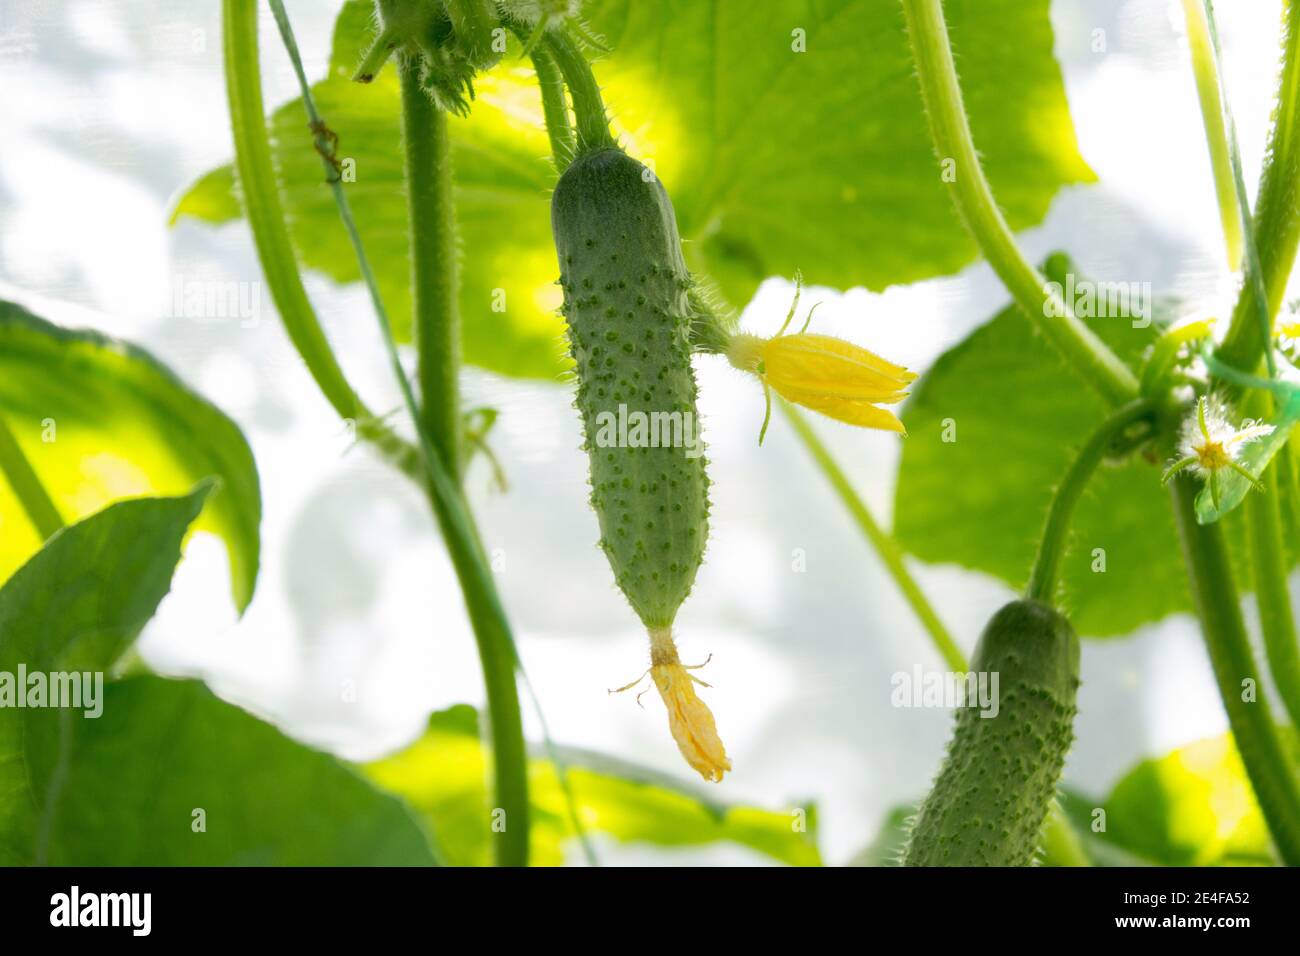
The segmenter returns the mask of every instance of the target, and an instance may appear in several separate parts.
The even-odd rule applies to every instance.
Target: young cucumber
[[[955,730],[943,766],[914,823],[902,864],[909,866],[1023,866],[1033,864],[1039,847],[1039,834],[1052,801],[1073,733],[1076,694],[1079,681],[1079,642],[1067,619],[1053,608],[1035,601],[1019,600],[1006,605],[993,616],[980,639],[971,665],[975,673],[998,674],[997,716],[981,716],[981,707],[968,705],[958,711]]]
[[[707,536],[708,486],[696,412],[696,384],[691,364],[689,296],[692,282],[683,260],[673,207],[665,189],[646,167],[615,147],[580,156],[565,170],[553,194],[552,217],[571,352],[576,367],[578,408],[582,415],[590,467],[591,499],[601,530],[600,543],[621,590],[653,636],[667,634],[701,564]]]

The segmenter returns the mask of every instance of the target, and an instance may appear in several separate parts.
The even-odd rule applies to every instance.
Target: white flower
[[[1263,489],[1259,479],[1237,461],[1243,446],[1274,432],[1274,427],[1251,420],[1245,420],[1240,428],[1234,428],[1228,421],[1223,406],[1203,396],[1198,401],[1196,414],[1184,422],[1179,447],[1179,458],[1163,473],[1162,482],[1167,482],[1178,473],[1189,467],[1194,474],[1208,482],[1215,507],[1219,508],[1219,492],[1218,475],[1225,469],[1231,469],[1244,477],[1257,489]]]

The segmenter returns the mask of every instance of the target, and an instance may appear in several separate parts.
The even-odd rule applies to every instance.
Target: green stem
[[[351,388],[336,360],[305,291],[289,235],[274,168],[261,91],[258,44],[256,0],[223,0],[223,56],[236,166],[243,204],[267,286],[291,341],[325,398],[343,419],[355,422],[358,436],[374,443],[382,454],[415,479],[422,481],[413,449],[373,416]]]
[[[390,57],[398,44],[398,33],[390,27],[381,31],[372,44],[354,73],[353,80],[357,82],[367,83],[371,82]]]
[[[1025,259],[997,205],[979,160],[964,107],[940,0],[903,0],[914,61],[929,119],[932,136],[940,159],[955,162],[954,201],[963,221],[997,275],[1033,323],[1071,366],[1112,405],[1124,404],[1138,395],[1138,383],[1131,370],[1083,323],[1073,314],[1072,305]]]
[[[435,105],[421,85],[419,57],[402,53],[399,58],[405,167],[408,201],[415,335],[422,419],[442,460],[458,479],[462,469],[462,436],[458,378],[461,346],[457,286],[458,266],[452,171],[446,113]]]
[[[1300,729],[1300,651],[1287,582],[1286,567],[1280,530],[1281,522],[1278,490],[1271,487],[1248,496],[1246,502],[1255,585],[1261,625],[1270,671],[1293,725]],[[1277,478],[1277,469],[1271,469],[1270,483]]]
[[[1289,560],[1295,546],[1300,543],[1300,514],[1297,514],[1297,507],[1300,503],[1300,476],[1297,471],[1294,447],[1295,439],[1295,429],[1291,436],[1275,458],[1271,466],[1276,474],[1274,481],[1277,489],[1280,507],[1284,521],[1284,541],[1292,543],[1287,552]]]
[[[48,539],[65,525],[55,504],[21,448],[4,417],[0,415],[0,472],[6,479],[31,522],[43,541]]]
[[[1265,156],[1252,230],[1257,239],[1259,266],[1269,324],[1280,310],[1300,242],[1300,114],[1300,2],[1285,0],[1283,18],[1283,64],[1270,137]],[[1260,294],[1256,283],[1246,282],[1235,305],[1230,327],[1217,351],[1220,360],[1239,369],[1253,371],[1265,353],[1269,342],[1259,318]]]
[[[540,89],[545,122],[551,146],[554,163],[558,172],[563,172],[572,161],[577,149],[575,136],[566,101],[564,79],[554,58],[544,46],[538,46],[530,54]]]
[[[609,129],[608,118],[600,89],[589,62],[567,31],[548,31],[543,45],[554,58],[568,86],[576,120],[577,136],[576,156],[617,145]]]
[[[1256,596],[1267,659],[1274,682],[1293,725],[1300,730],[1300,650],[1288,585],[1288,563],[1283,544],[1280,499],[1288,490],[1289,470],[1285,466],[1291,456],[1290,449],[1285,447],[1262,476],[1266,488],[1249,495],[1244,503]],[[1252,417],[1267,418],[1273,409],[1272,397],[1256,390],[1248,396],[1244,412]]]
[[[1088,482],[1110,448],[1126,429],[1153,413],[1154,407],[1148,400],[1135,400],[1115,411],[1093,433],[1079,451],[1054,495],[1026,590],[1026,598],[1054,605],[1060,566],[1067,546],[1070,524],[1074,509]]]
[[[1229,269],[1236,271],[1242,262],[1242,214],[1234,178],[1227,130],[1223,120],[1225,112],[1215,50],[1204,0],[1182,0],[1192,63],[1209,151],[1223,230]]]
[[[373,302],[387,354],[408,411],[416,425],[422,474],[460,585],[476,639],[487,692],[489,726],[493,751],[495,807],[505,811],[505,830],[499,833],[495,856],[499,865],[528,865],[530,812],[526,758],[516,680],[517,655],[512,632],[473,520],[458,481],[435,448],[421,418],[414,393],[401,365],[390,323],[340,184],[333,182],[334,195]],[[242,68],[259,74],[256,44],[256,7],[248,0],[224,0],[227,37],[238,36],[245,45],[227,54],[228,69],[232,60]],[[280,0],[270,1],[297,72],[311,120],[319,122]]]
[[[869,542],[875,550],[950,669],[964,672],[969,664],[906,566],[901,547],[876,521],[835,460],[802,414],[780,399],[778,403],[793,426],[796,433]]]
[[[1174,512],[1197,611],[1221,697],[1242,760],[1280,857],[1288,866],[1300,865],[1300,783],[1265,696],[1243,621],[1221,522],[1199,525],[1195,514],[1195,483],[1181,480],[1170,483]],[[1243,680],[1253,681],[1254,699],[1243,700]]]

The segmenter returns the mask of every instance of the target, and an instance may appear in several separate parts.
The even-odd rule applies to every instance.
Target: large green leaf
[[[221,480],[194,528],[220,534],[229,554],[233,595],[241,611],[251,600],[258,572],[261,504],[258,477],[251,451],[239,428],[217,408],[190,389],[144,350],[92,331],[66,329],[42,320],[16,304],[0,302],[0,411],[67,522],[77,520],[120,498],[144,495],[172,495],[185,492],[201,479],[214,476]],[[41,541],[5,481],[0,482],[0,582],[40,547]]]
[[[908,429],[896,488],[895,531],[906,548],[925,561],[957,564],[992,574],[1019,589],[1027,580],[1052,493],[1076,451],[1106,415],[1106,406],[1034,330],[1019,308],[1009,307],[940,357],[915,388],[902,418]],[[1061,569],[1067,608],[1078,633],[1090,636],[1117,635],[1191,606],[1167,493],[1160,485],[1158,464],[1139,456],[1118,467],[1102,467],[1076,510],[1072,543]],[[1157,325],[1136,329],[1126,316],[1086,320],[1102,339],[1132,365],[1153,339]],[[1047,263],[1048,277],[1063,284],[1072,267],[1062,255]],[[1104,567],[1094,550],[1104,550]]]
[[[768,0],[759,11],[751,0],[595,0],[585,6],[589,20],[615,50],[595,66],[621,140],[634,155],[650,160],[674,197],[690,266],[714,279],[733,304],[744,305],[764,278],[801,271],[813,285],[882,287],[955,271],[974,258],[975,248],[957,222],[932,149],[897,0]],[[512,55],[477,84],[479,96],[469,120],[452,120],[459,223],[464,251],[462,301],[467,361],[514,376],[553,375],[561,366],[559,304],[547,195],[552,179],[536,87]],[[1078,155],[1053,47],[1047,0],[950,0],[945,6],[959,60],[966,106],[1000,204],[1017,229],[1040,221],[1059,186],[1093,177]],[[398,89],[391,67],[366,88],[348,81],[367,39],[370,0],[348,0],[337,24],[329,77],[313,88],[323,114],[340,139],[339,156],[356,159],[356,182],[349,184],[356,216],[391,313],[409,326],[410,303]],[[341,281],[356,281],[358,273],[321,174],[300,102],[276,110],[272,123],[292,233],[306,264]],[[226,166],[199,179],[174,213],[219,223],[239,216],[232,170]],[[493,292],[505,291],[505,312],[493,312]],[[807,52],[794,52],[800,30]]]
[[[1101,806],[1105,811],[1105,830],[1096,834],[1099,840],[1150,863],[1173,866],[1268,865],[1276,862],[1268,832],[1231,734],[1192,743],[1159,758],[1145,760],[1125,774]]]
[[[186,497],[139,499],[121,502],[59,532],[0,588],[0,673],[16,680],[20,665],[29,672],[74,671],[102,672],[108,669],[150,618],[169,587],[184,535],[199,513],[210,490],[205,485]],[[0,863],[29,861],[34,850],[35,832],[62,729],[70,712],[14,707],[15,700],[0,708]]]
[[[199,683],[140,677],[96,686],[138,634],[168,590],[185,533],[199,515],[211,488],[205,484],[186,497],[123,500],[55,534],[0,590],[0,681],[36,674],[78,673],[79,707],[0,706],[0,864],[107,865],[256,865],[431,864],[434,860],[422,829],[403,803],[376,790],[338,760],[298,744],[238,708],[217,699]]]
[[[732,841],[791,865],[817,865],[821,862],[815,841],[815,814],[809,812],[805,831],[796,829],[793,813],[722,804],[673,779],[588,753],[564,751],[569,780],[584,827],[626,841],[642,841],[662,846],[693,846],[719,841]],[[492,858],[492,821],[487,788],[487,757],[480,742],[476,711],[462,704],[433,715],[425,735],[406,749],[362,768],[369,778],[382,788],[403,796],[425,818],[446,861],[462,865],[488,865]],[[530,760],[530,792],[533,803],[532,858],[536,864],[553,865],[563,861],[562,842],[573,837],[563,793],[552,763],[539,757]]]
[[[873,290],[955,271],[975,258],[975,246],[958,223],[932,147],[900,6],[893,0],[667,0],[650,4],[630,0],[594,0],[586,9],[615,52],[597,65],[598,76],[629,150],[651,159],[674,198],[692,267],[714,277],[732,303],[744,305],[764,278],[801,271],[809,284],[846,288],[862,284]],[[1015,229],[1039,222],[1060,186],[1093,178],[1079,156],[1053,47],[1048,0],[949,0],[943,5],[961,73],[964,104],[998,201]],[[807,52],[794,52],[800,38]]]
[[[198,682],[138,676],[107,686],[102,719],[73,721],[71,737],[64,742],[64,761],[57,796],[50,799],[47,860],[52,865],[262,866],[434,865],[435,861],[421,826],[402,801],[378,791],[338,759],[294,742],[268,724],[219,699]]]

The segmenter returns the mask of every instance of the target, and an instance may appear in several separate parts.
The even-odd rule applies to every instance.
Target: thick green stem
[[[1300,651],[1287,582],[1287,571],[1281,534],[1281,518],[1278,489],[1271,487],[1277,477],[1277,468],[1271,468],[1267,480],[1271,486],[1264,491],[1248,495],[1246,503],[1255,587],[1264,642],[1271,674],[1293,725],[1300,730]]]
[[[390,460],[417,480],[422,480],[413,449],[371,414],[349,385],[331,349],[305,291],[289,235],[272,158],[271,146],[265,120],[259,64],[256,0],[223,0],[223,53],[226,84],[240,193],[266,283],[291,341],[325,398],[342,418],[355,423],[358,436],[373,443]]]
[[[504,812],[504,830],[493,830],[497,838],[495,857],[499,865],[528,865],[530,812],[526,758],[516,680],[517,655],[513,635],[475,525],[457,479],[434,445],[419,411],[416,397],[401,365],[388,318],[340,183],[332,182],[334,195],[372,298],[386,351],[419,437],[417,463],[455,569],[475,635],[486,687],[494,772],[494,808]],[[256,9],[251,0],[224,0],[228,70],[232,61],[257,76],[259,69],[256,44]],[[313,124],[319,122],[280,0],[270,0],[303,89],[305,103]],[[231,37],[238,38],[235,51],[230,50]],[[301,283],[294,266],[293,281]],[[409,466],[412,455],[404,455]]]
[[[1170,483],[1174,511],[1191,588],[1218,687],[1239,752],[1281,859],[1289,866],[1300,865],[1300,783],[1267,701],[1241,613],[1221,523],[1198,525],[1195,509],[1195,483],[1179,479]]]
[[[1235,271],[1241,264],[1243,251],[1242,218],[1234,177],[1227,130],[1223,121],[1224,105],[1216,57],[1204,0],[1183,0],[1189,47],[1212,167],[1223,231],[1229,269]]]
[[[1247,496],[1244,504],[1248,529],[1252,568],[1261,628],[1270,672],[1293,725],[1300,730],[1300,650],[1288,585],[1289,566],[1282,538],[1283,521],[1280,500],[1289,491],[1291,450],[1285,446],[1261,478],[1266,487]],[[1248,397],[1242,411],[1252,417],[1267,418],[1273,409],[1272,396],[1255,390]]]
[[[784,401],[778,403],[793,426],[796,433],[869,542],[875,550],[950,669],[964,672],[968,667],[966,659],[906,566],[901,547],[876,521],[839,466],[803,415]]]
[[[7,480],[15,495],[42,540],[46,540],[63,527],[64,523],[59,511],[22,450],[4,417],[0,415],[0,474]]]
[[[1253,223],[1269,322],[1279,313],[1300,241],[1300,2],[1285,0],[1283,18],[1283,64],[1268,147],[1265,157]],[[1263,356],[1268,342],[1259,316],[1259,295],[1255,283],[1246,282],[1234,308],[1231,325],[1217,353],[1222,362],[1243,370],[1254,371]]]
[[[577,142],[575,155],[580,155],[617,145],[609,129],[608,118],[599,86],[589,63],[581,50],[566,31],[548,31],[544,44],[546,49],[554,58],[568,86],[576,120]]]
[[[994,270],[1031,321],[1074,369],[1113,406],[1123,404],[1138,396],[1138,383],[1131,370],[1083,323],[1073,314],[1072,303],[1065,302],[1056,286],[1047,283],[1044,277],[1025,259],[997,205],[981,165],[968,124],[940,0],[903,0],[914,60],[938,158],[945,165],[952,163],[952,194],[959,214]]]
[[[576,140],[565,97],[566,93],[563,77],[554,59],[544,47],[537,47],[531,55],[541,94],[545,122],[551,146],[554,164],[559,172],[563,172],[571,162],[576,152]]]
[[[1101,424],[1080,449],[1053,497],[1026,592],[1027,598],[1054,605],[1060,565],[1067,547],[1069,530],[1074,509],[1092,475],[1116,440],[1131,426],[1153,413],[1154,407],[1148,400],[1136,400],[1118,409]]]
[[[457,278],[458,268],[452,170],[446,113],[437,107],[421,86],[419,58],[405,53],[399,54],[403,139],[408,200],[414,319],[421,415],[436,449],[455,477],[462,471],[462,435],[458,379],[461,345]]]

